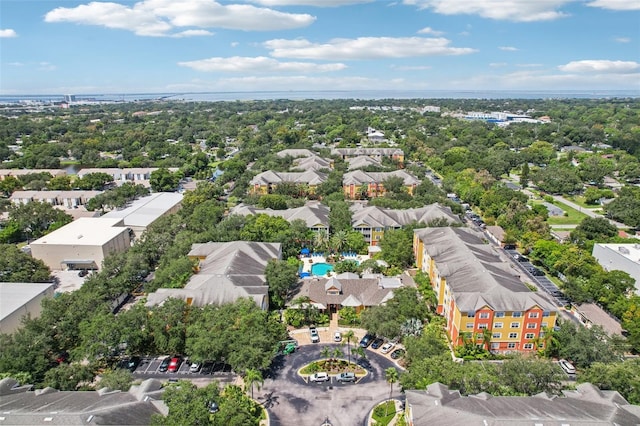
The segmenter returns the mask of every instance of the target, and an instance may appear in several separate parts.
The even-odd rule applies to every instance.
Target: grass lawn
[[[550,226],[556,225],[575,224],[579,224],[587,215],[574,209],[563,203],[554,200],[553,204],[559,207],[566,212],[566,216],[550,216],[547,221]],[[534,201],[531,203],[539,204],[543,201]]]
[[[599,205],[591,205],[586,203],[585,198],[586,197],[580,196],[565,196],[565,198],[579,205],[584,208],[594,211],[600,210],[603,208]]]
[[[376,426],[380,425],[384,426],[388,425],[391,420],[395,417],[396,413],[396,407],[394,401],[388,401],[375,407],[372,417],[376,422]],[[385,413],[389,413],[389,414],[385,416]]]

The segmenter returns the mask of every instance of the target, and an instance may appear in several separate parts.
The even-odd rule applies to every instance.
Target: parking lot
[[[384,376],[384,369],[397,366],[390,360],[374,351],[366,350],[370,366],[367,375],[354,383],[341,383],[332,375],[329,381],[317,383],[309,382],[306,376],[299,375],[298,370],[312,361],[323,358],[320,353],[324,346],[340,346],[332,343],[324,344],[318,345],[302,345],[291,355],[277,357],[276,367],[269,372],[260,391],[255,393],[256,399],[268,409],[272,426],[320,425],[327,419],[335,426],[350,426],[366,424],[369,412],[378,404],[389,397],[389,387]],[[400,396],[399,385],[395,384],[393,394],[394,399]]]
[[[140,362],[133,372],[134,377],[163,379],[180,378],[188,379],[205,378],[215,379],[224,382],[230,382],[236,379],[236,375],[231,370],[230,366],[221,362],[209,361],[202,364],[202,368],[197,372],[190,372],[191,362],[187,359],[183,361],[175,372],[164,372],[160,371],[160,366],[162,362],[168,356],[142,358]]]

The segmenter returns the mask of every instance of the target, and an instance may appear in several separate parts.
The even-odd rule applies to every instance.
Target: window
[[[510,339],[514,339],[518,338],[518,333],[512,332],[514,333],[509,333],[509,337]]]
[[[543,311],[543,317],[548,317],[550,316],[550,312],[549,311],[545,311],[544,313]]]
[[[501,337],[501,333],[493,333],[492,336],[492,338],[496,339],[500,339]]]
[[[495,343],[491,343],[491,348],[492,350],[496,350],[499,349],[500,345],[500,343],[494,342]]]
[[[512,315],[512,317],[517,318],[521,317],[522,316],[522,312],[513,312]]]
[[[471,328],[474,328],[474,323],[470,322],[466,323],[466,327],[467,329]]]
[[[474,318],[475,316],[475,312],[467,312],[467,317],[470,318]]]
[[[515,349],[516,347],[516,343],[508,343],[507,348],[510,349]]]
[[[478,327],[480,329],[486,329],[488,328],[488,324],[486,323],[481,323],[483,324],[479,324]]]
[[[526,333],[525,335],[525,339],[533,339],[535,335],[534,333]]]
[[[549,326],[548,325],[546,322],[544,322],[541,324],[541,328],[545,328]]]
[[[538,318],[538,312],[530,312],[528,315],[529,318]]]
[[[529,350],[533,349],[533,343],[526,343],[524,344],[524,348],[525,350]]]
[[[482,339],[483,337],[483,333],[477,333],[476,335],[476,339]]]
[[[535,329],[537,328],[537,324],[535,323],[528,323],[527,325],[527,329]]]
[[[496,318],[503,318],[505,315],[505,313],[503,312],[496,312],[495,315]]]
[[[482,319],[488,319],[490,316],[488,312],[482,312],[479,314],[479,318]]]
[[[512,328],[518,328],[520,327],[520,323],[518,322],[512,322],[510,326]]]
[[[496,329],[502,328],[503,327],[503,323],[499,322],[500,323],[494,323],[494,324],[493,328]]]

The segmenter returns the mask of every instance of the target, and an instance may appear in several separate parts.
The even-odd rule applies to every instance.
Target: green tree
[[[289,264],[288,262],[280,260],[270,260],[267,265],[265,272],[266,281],[269,287],[270,301],[272,308],[279,309],[283,307],[287,299],[289,292],[298,280],[297,274],[298,270],[297,266]]]
[[[521,169],[520,180],[520,184],[523,188],[527,188],[529,183],[530,175],[530,169],[528,163],[529,162],[524,162]]]
[[[352,222],[352,215],[349,206],[346,202],[333,202],[328,206],[330,207],[329,220],[329,224],[331,232],[334,233],[341,231],[348,232],[352,230],[351,220]]]
[[[390,387],[389,401],[392,398],[393,384],[397,382],[399,378],[399,375],[397,370],[393,367],[388,367],[390,368],[385,369],[385,378]],[[384,417],[388,416],[388,412],[386,412]],[[387,406],[387,411],[388,409],[388,404]]]
[[[174,173],[169,170],[165,168],[159,168],[151,173],[149,182],[153,191],[158,192],[171,192],[176,191],[181,177],[178,172]]]
[[[390,176],[383,180],[383,186],[386,192],[393,194],[398,194],[406,192],[406,189],[404,185],[404,179],[399,176]]]
[[[392,229],[385,231],[383,238],[380,242],[379,245],[381,249],[381,257],[391,266],[396,266],[403,269],[411,266],[414,262],[413,249],[413,244],[412,231],[403,229]]]
[[[50,282],[52,278],[49,268],[40,260],[34,258],[28,254],[18,249],[15,245],[7,244],[0,244],[0,281],[5,282],[32,282],[39,283]]]
[[[84,190],[104,190],[107,186],[115,184],[112,176],[106,173],[100,172],[95,173],[89,173],[85,175],[81,178],[74,181],[73,186],[79,189]]]
[[[254,394],[253,392],[254,388],[254,384],[257,384],[259,391],[260,385],[264,383],[264,379],[260,371],[255,369],[246,369],[244,379],[245,386],[249,388],[251,393],[251,399],[254,399]]]
[[[595,362],[578,376],[578,380],[582,383],[591,383],[603,390],[611,390],[618,391],[630,404],[640,404],[640,361],[637,359],[628,359],[622,362],[609,363]]]
[[[22,234],[26,236],[28,239],[41,237],[49,231],[56,229],[70,222],[74,219],[69,215],[47,203],[41,202],[33,201],[25,204],[16,205],[9,207],[9,220],[17,224]]]
[[[92,382],[95,374],[95,372],[93,368],[87,365],[83,365],[78,363],[68,364],[63,363],[52,369],[48,370],[45,376],[45,385],[62,391],[75,391],[83,384],[88,384]]]
[[[351,360],[351,340],[355,339],[355,334],[353,330],[350,329],[343,334],[343,338],[347,340],[348,360],[350,366]]]
[[[100,388],[104,387],[113,390],[120,390],[124,392],[128,391],[132,384],[134,379],[132,374],[129,370],[122,368],[111,370],[107,370],[101,374],[97,387]]]
[[[605,206],[607,216],[623,223],[631,227],[638,228],[640,227],[640,188],[625,186],[618,193],[618,197]]]

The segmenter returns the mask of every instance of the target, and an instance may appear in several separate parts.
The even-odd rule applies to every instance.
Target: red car
[[[177,357],[175,357],[171,359],[171,360],[168,367],[168,372],[176,372],[179,368],[182,362],[181,358]]]

